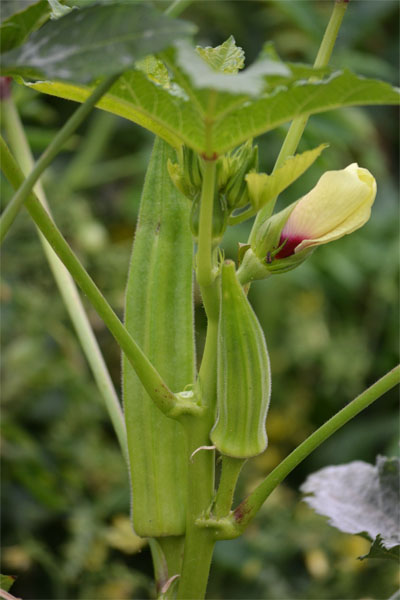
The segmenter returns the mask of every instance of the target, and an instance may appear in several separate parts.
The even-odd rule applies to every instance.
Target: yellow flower
[[[288,219],[281,233],[279,246],[286,241],[281,251],[275,257],[279,259],[287,257],[309,248],[335,240],[358,229],[368,221],[376,194],[376,181],[369,171],[354,163],[342,170],[326,172],[320,179],[314,188],[297,202]]]

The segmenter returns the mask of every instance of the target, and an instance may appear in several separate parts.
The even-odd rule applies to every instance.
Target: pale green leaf
[[[114,2],[89,6],[80,10],[73,10],[58,20],[50,21],[38,31],[33,33],[24,45],[5,54],[2,59],[2,74],[37,79],[58,79],[86,83],[93,79],[109,75],[132,67],[137,60],[149,54],[159,52],[176,40],[194,32],[194,26],[188,23],[167,17],[148,4]]]
[[[230,36],[224,43],[216,47],[205,47],[197,46],[196,49],[198,53],[205,62],[216,71],[219,72],[229,74],[237,74],[239,70],[244,69],[244,60],[245,56],[242,48],[237,46],[234,37]]]
[[[249,173],[246,177],[250,197],[255,208],[258,210],[270,201],[278,196],[284,190],[288,187],[306,171],[311,166],[321,153],[327,146],[325,143],[316,148],[288,158],[283,165],[270,175],[263,173]]]

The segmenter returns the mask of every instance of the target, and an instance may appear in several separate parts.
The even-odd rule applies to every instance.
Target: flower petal
[[[320,179],[317,184],[309,193],[299,200],[291,214],[282,232],[281,239],[288,238],[301,238],[304,240],[296,247],[295,253],[307,247],[326,243],[350,233],[360,227],[368,220],[376,193],[376,181],[367,169],[360,168],[355,162],[343,170],[326,172]]]

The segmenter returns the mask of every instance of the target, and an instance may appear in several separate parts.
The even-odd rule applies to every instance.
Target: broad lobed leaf
[[[205,136],[203,124],[192,104],[184,100],[179,96],[148,79],[142,71],[126,71],[111,88],[109,93],[102,98],[97,105],[100,108],[128,119],[146,128],[165,140],[172,146],[178,147],[183,143],[202,153]],[[34,89],[52,95],[80,102],[84,102],[94,88],[88,86],[74,85],[61,82],[40,82],[31,85]]]
[[[400,99],[399,90],[382,81],[364,78],[346,70],[335,72],[326,79],[312,82],[298,81],[287,87],[279,87],[269,94],[256,100],[246,103],[232,111],[215,124],[213,135],[213,149],[218,153],[222,153],[249,138],[258,136],[296,117],[303,115],[310,115],[342,107],[361,105],[388,104],[398,104]]]
[[[93,89],[80,84],[120,69],[126,71],[97,106],[129,119],[157,134],[175,147],[183,143],[197,152],[209,155],[219,155],[298,116],[310,115],[344,106],[379,104],[399,104],[399,92],[385,82],[363,78],[345,70],[326,75],[326,70],[314,70],[307,65],[284,64],[269,45],[265,46],[258,60],[243,72],[235,73],[242,64],[242,53],[231,38],[216,48],[194,48],[183,38],[194,29],[189,24],[165,17],[146,4],[128,4],[120,2],[112,5],[106,3],[74,11],[34,33],[25,45],[5,54],[2,74],[24,74],[37,79],[40,70],[50,80],[32,85],[40,91],[82,102]],[[70,78],[74,84],[53,81]],[[108,60],[103,60],[106,51]]]
[[[373,543],[368,557],[390,558],[398,557],[400,546],[400,534],[398,526],[400,519],[400,492],[398,483],[399,479],[400,460],[396,458],[390,459],[378,456],[375,466],[361,461],[355,461],[345,465],[326,467],[309,476],[301,487],[301,491],[306,494],[313,494],[305,497],[305,502],[319,514],[329,517],[329,523],[341,531],[348,533],[366,535]]]
[[[207,139],[205,123],[197,105],[192,103],[171,91],[166,90],[148,79],[144,74],[137,71],[129,71],[124,74],[99,103],[99,107],[129,119],[157,134],[174,146],[184,143],[200,153],[210,149],[218,154],[224,153],[250,138],[264,133],[294,118],[305,114],[310,115],[346,106],[382,104],[398,104],[399,100],[398,90],[385,82],[364,78],[345,71],[337,72],[325,80],[317,82],[297,82],[288,87],[276,89],[273,93],[252,101],[240,96],[236,103],[231,104],[226,110],[213,124],[209,130]],[[92,88],[72,84],[40,82],[31,86],[43,92],[81,102],[85,100]],[[232,100],[232,95],[226,94]]]
[[[94,79],[133,67],[135,61],[151,53],[159,52],[180,37],[192,34],[195,29],[193,25],[167,17],[147,4],[128,4],[124,2],[91,6],[78,10],[74,10],[60,19],[49,22],[38,31],[33,33],[24,45],[4,54],[2,61],[2,75],[17,75],[33,78],[60,79],[86,83]]]

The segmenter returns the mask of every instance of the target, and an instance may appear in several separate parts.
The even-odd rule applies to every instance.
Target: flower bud
[[[251,247],[244,256],[238,275],[242,283],[266,277],[272,273],[282,273],[294,268],[303,262],[312,252],[315,247],[343,237],[364,225],[369,218],[376,193],[376,181],[369,171],[354,163],[342,170],[326,172],[311,191],[299,200],[261,224],[254,235]]]
[[[232,212],[232,210],[246,206],[250,201],[246,179],[246,175],[252,171],[257,169],[258,165],[258,147],[253,147],[251,141],[248,141],[239,148],[230,158],[230,163],[229,167],[230,171],[224,191],[226,195],[228,206]]]
[[[168,172],[174,184],[180,192],[192,201],[197,197],[201,190],[202,182],[202,172],[200,159],[196,153],[191,149],[185,146],[183,146],[180,152],[178,164],[168,161]]]
[[[280,242],[285,244],[280,252],[276,255],[277,259],[297,254],[303,250],[333,241],[358,229],[368,221],[376,194],[376,181],[369,171],[359,167],[357,163],[353,163],[343,170],[326,172],[311,191],[297,202],[288,219],[281,233]]]
[[[262,329],[237,278],[233,261],[227,261],[222,265],[221,284],[221,306],[218,331],[217,396],[217,419],[210,436],[217,449],[223,454],[237,458],[248,458],[264,451],[267,445],[267,438],[265,424],[270,395],[270,369],[268,353]]]

